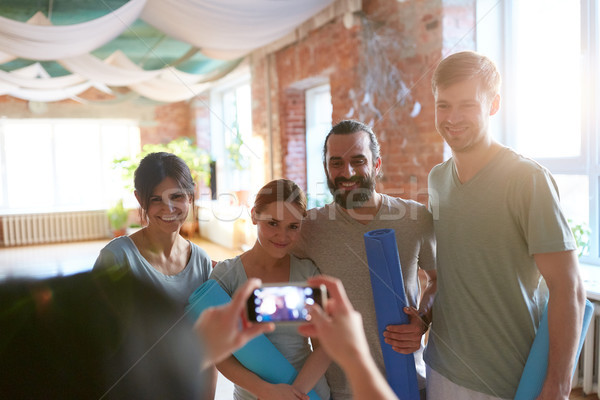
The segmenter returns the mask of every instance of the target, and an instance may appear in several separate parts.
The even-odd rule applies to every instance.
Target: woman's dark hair
[[[146,155],[141,161],[134,174],[134,186],[139,196],[141,203],[140,218],[145,221],[148,207],[150,200],[155,188],[167,177],[174,179],[178,184],[180,188],[190,196],[193,204],[195,197],[195,185],[189,168],[185,162],[180,158],[173,154],[165,152],[157,152]]]
[[[289,202],[297,206],[300,210],[303,217],[306,216],[307,199],[302,189],[297,184],[290,180],[284,179],[277,179],[268,183],[261,188],[257,194],[254,203],[254,212],[260,214],[271,203],[279,201]]]

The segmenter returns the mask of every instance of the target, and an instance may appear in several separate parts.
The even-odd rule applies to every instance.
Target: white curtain
[[[53,60],[72,57],[88,53],[114,39],[129,27],[138,17],[146,4],[146,0],[130,0],[120,8],[106,15],[91,21],[72,25],[56,26],[47,26],[51,23],[39,12],[27,24],[0,17],[0,50],[6,53],[23,58],[38,60]]]
[[[35,63],[31,65],[11,72],[1,71],[0,69],[0,82],[14,85],[20,87],[32,89],[40,89],[44,90],[53,89],[60,89],[60,88],[73,86],[87,81],[84,77],[75,74],[59,77],[51,77],[39,63]]]
[[[69,71],[70,75],[51,78],[39,64],[10,72],[0,71],[0,93],[29,100],[44,101],[55,101],[75,96],[93,86],[109,92],[107,86],[126,87],[144,96],[158,101],[171,102],[189,99],[207,88],[206,82],[221,77],[235,67],[239,62],[232,62],[223,69],[206,74],[188,74],[171,67],[155,70],[143,70],[118,50],[103,61],[89,53],[117,37],[131,25],[138,17],[170,36],[200,48],[203,54],[209,57],[227,60],[236,60],[257,48],[276,40],[291,32],[299,25],[331,4],[333,0],[131,0],[121,7],[102,17],[88,22],[71,25],[54,26],[40,11],[24,24],[0,17],[0,64],[19,58],[56,61]]]
[[[146,71],[136,65],[132,62],[121,52],[117,51],[103,61],[89,54],[67,59],[58,60],[59,63],[68,70],[88,78],[94,81],[98,81],[110,86],[127,86],[131,84],[138,83],[152,79],[160,74],[162,70],[156,70]]]
[[[286,35],[294,30],[299,25],[331,4],[333,0],[211,0],[149,0],[141,15],[143,20],[171,36],[201,48],[203,53],[215,58],[230,59],[236,58]]]

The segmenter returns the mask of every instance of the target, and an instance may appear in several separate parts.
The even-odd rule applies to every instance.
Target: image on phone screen
[[[320,304],[320,297],[315,293],[320,292],[319,288],[314,288],[307,286],[293,286],[266,286],[256,289],[248,301],[248,314],[249,320],[257,322],[305,322],[308,315],[307,305],[312,305],[316,302]]]

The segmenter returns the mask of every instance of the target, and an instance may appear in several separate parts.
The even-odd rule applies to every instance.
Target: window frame
[[[243,86],[247,85],[250,89],[250,96],[252,96],[251,89],[251,76],[249,70],[244,70],[232,77],[223,79],[219,84],[212,87],[209,93],[210,103],[210,122],[211,142],[210,149],[212,159],[216,161],[217,196],[224,194],[229,196],[233,192],[241,190],[249,190],[241,182],[247,183],[251,181],[251,174],[249,168],[243,171],[236,171],[232,174],[231,162],[227,154],[228,139],[232,138],[233,132],[229,127],[225,127],[224,102],[225,96]],[[250,137],[242,138],[247,146],[252,139]],[[239,179],[236,179],[235,174],[241,175]],[[243,175],[247,175],[245,180]]]
[[[0,119],[0,214],[27,213],[77,211],[106,209],[112,206],[114,202],[121,198],[125,200],[126,206],[135,207],[136,203],[132,193],[124,187],[118,193],[106,184],[115,178],[111,176],[111,172],[107,171],[103,162],[106,160],[108,149],[104,147],[104,140],[102,140],[102,133],[107,127],[116,126],[124,127],[127,131],[127,155],[133,157],[140,152],[140,135],[137,121],[126,119],[104,119],[82,118],[78,119],[60,118],[37,118],[33,119],[15,118]],[[34,129],[36,125],[49,125],[50,145],[52,169],[52,182],[53,190],[51,194],[40,194],[40,196],[52,196],[51,204],[31,207],[15,207],[9,203],[8,188],[9,183],[6,153],[14,150],[6,147],[6,125],[27,125],[29,129]],[[99,192],[103,194],[101,199],[91,202],[81,202],[77,204],[61,203],[59,190],[56,186],[59,181],[57,166],[57,130],[59,126],[83,124],[95,125],[98,144],[99,159],[101,163],[96,171],[100,174],[101,178],[96,184],[101,185]],[[33,142],[30,146],[37,146]],[[28,149],[24,149],[25,154]]]
[[[581,144],[580,155],[576,157],[554,158],[534,158],[537,162],[549,169],[553,175],[579,175],[588,177],[589,201],[589,217],[588,224],[591,232],[589,240],[589,254],[580,257],[580,261],[589,264],[600,265],[600,143],[600,112],[596,111],[600,105],[600,27],[600,7],[595,0],[580,0],[581,44],[581,84],[582,90],[581,107]],[[501,95],[503,99],[508,98],[506,90],[515,79],[515,71],[510,62],[515,57],[511,45],[515,39],[514,30],[511,24],[513,12],[512,4],[517,0],[498,2],[494,0],[477,0],[476,11],[477,28],[476,35],[477,50],[489,56],[495,60],[502,74],[503,82]],[[508,101],[502,104],[498,117],[492,119],[491,126],[497,140],[510,147],[516,148],[516,137],[510,133],[515,131],[515,120],[508,117],[515,114],[515,105]]]

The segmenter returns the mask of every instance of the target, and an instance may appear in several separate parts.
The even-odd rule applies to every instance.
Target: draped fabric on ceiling
[[[292,32],[296,27],[331,4],[334,0],[257,0],[250,2],[246,0],[131,0],[101,17],[86,22],[69,25],[55,25],[39,11],[26,22],[20,22],[0,17],[0,94],[35,101],[56,101],[74,97],[92,87],[111,94],[111,87],[127,88],[145,97],[162,102],[173,102],[189,99],[206,89],[208,82],[220,78],[235,69],[245,55]],[[138,65],[118,50],[102,60],[90,53],[126,32],[138,17],[169,36],[199,48],[203,55],[216,59],[226,60],[208,72],[191,74],[171,66],[148,70]],[[39,62],[7,72],[1,65],[20,58],[39,61],[55,61],[69,72],[63,76],[51,76]],[[147,51],[152,53],[152,46],[147,44]]]
[[[148,4],[142,12],[142,17],[145,21],[172,36],[200,47],[204,53],[210,57],[226,59],[237,58],[288,34],[297,26],[328,6],[333,0],[255,0],[251,1],[237,0],[148,0]]]

